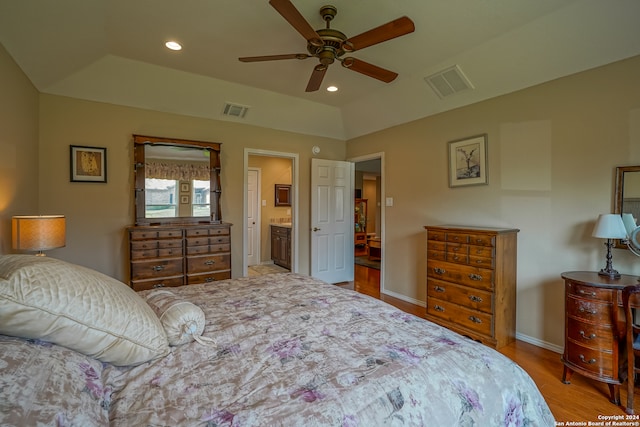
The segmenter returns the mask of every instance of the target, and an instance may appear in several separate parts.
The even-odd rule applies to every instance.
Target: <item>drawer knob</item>
[[[161,288],[165,287],[164,283],[160,283],[153,285],[153,288]]]
[[[585,333],[582,329],[580,332],[580,334],[584,339],[588,340],[595,339],[597,334],[593,333],[588,336],[587,337]]]
[[[581,289],[580,288],[577,292],[582,295],[584,295],[592,297],[596,297],[596,293],[592,291],[593,292],[588,292]]]
[[[479,302],[483,302],[483,299],[481,297],[473,295],[470,295],[469,298],[471,301],[481,303]]]
[[[212,282],[215,280],[211,277],[207,277],[205,280],[205,282],[210,283],[208,282]]]
[[[206,265],[211,265],[215,264],[215,261],[211,260],[208,260],[203,263]]]
[[[585,355],[580,354],[579,357],[580,359],[583,363],[592,364],[596,363],[596,359],[594,358],[588,360],[588,362],[584,356]]]
[[[437,274],[443,274],[447,271],[445,269],[439,268],[434,268],[433,271]]]
[[[157,265],[152,267],[152,269],[155,271],[162,271],[165,267],[162,265]]]
[[[439,305],[435,305],[434,308],[436,311],[443,312],[445,311],[444,307],[443,307]]]
[[[593,310],[585,309],[584,307],[580,307],[579,310],[581,313],[585,313],[593,315],[596,315],[598,313],[597,310]]]
[[[481,275],[477,274],[469,274],[468,277],[472,280],[476,281],[480,281],[484,278]]]
[[[440,286],[434,286],[434,290],[441,293],[445,292],[445,288],[444,288]]]
[[[479,318],[475,316],[469,316],[469,320],[470,320],[475,323],[479,324],[482,323],[482,320]]]

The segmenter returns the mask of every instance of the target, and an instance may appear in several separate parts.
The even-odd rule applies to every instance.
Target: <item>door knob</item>
[[[316,227],[314,227],[313,230],[314,232],[322,230],[320,228]]]

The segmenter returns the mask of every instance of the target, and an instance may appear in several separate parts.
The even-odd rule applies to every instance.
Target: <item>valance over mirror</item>
[[[623,215],[623,219],[627,225],[630,217],[637,225],[640,218],[640,166],[625,166],[616,168],[616,178],[614,208],[614,213]],[[629,244],[631,249],[640,254],[640,246],[637,240],[637,232],[634,238],[630,239]],[[618,240],[615,247],[622,248],[628,248],[624,241]]]
[[[221,188],[220,183],[220,143],[138,135],[134,135],[134,156],[136,225],[172,223],[220,223],[222,219],[220,207]]]

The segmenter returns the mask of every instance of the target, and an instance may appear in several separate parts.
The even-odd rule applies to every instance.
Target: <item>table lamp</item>
[[[64,215],[43,215],[39,216],[12,216],[12,245],[13,249],[24,251],[37,251],[36,256],[45,256],[44,251],[66,246],[66,227]]]
[[[598,218],[592,234],[593,237],[602,238],[606,239],[605,246],[607,247],[606,264],[605,268],[600,270],[599,275],[606,276],[613,278],[620,278],[620,273],[612,267],[612,256],[611,249],[614,239],[627,239],[627,233],[621,215],[617,214],[601,214]]]

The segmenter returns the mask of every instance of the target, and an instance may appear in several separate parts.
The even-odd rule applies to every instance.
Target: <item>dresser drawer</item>
[[[183,276],[179,276],[177,277],[163,278],[148,280],[136,280],[132,282],[132,287],[134,291],[140,291],[159,288],[168,287],[174,287],[183,285]]]
[[[203,228],[187,229],[186,232],[187,237],[208,236],[229,235],[229,228],[225,227],[212,227],[210,228]]]
[[[428,277],[444,280],[470,286],[476,288],[488,290],[493,290],[493,270],[479,268],[434,260],[427,260],[427,273]]]
[[[199,274],[191,274],[187,275],[187,284],[190,285],[198,284],[215,282],[216,281],[230,279],[231,277],[231,273],[228,269],[227,271],[215,272]]]
[[[482,268],[493,269],[495,268],[494,259],[495,258],[488,258],[473,256],[469,256],[469,265]]]
[[[446,234],[444,231],[440,231],[428,230],[427,235],[427,239],[430,241],[438,241],[445,242],[446,240]]]
[[[182,238],[182,230],[178,229],[172,229],[170,230],[139,230],[130,232],[130,240],[138,240],[170,238]]]
[[[493,312],[493,294],[490,292],[457,285],[435,279],[428,279],[427,288],[427,295],[429,299],[434,298],[457,304],[468,308],[481,311],[490,314]]]
[[[617,292],[612,289],[600,288],[593,286],[587,286],[572,282],[566,282],[566,290],[567,296],[573,296],[585,299],[611,303],[615,301]]]
[[[491,247],[495,247],[495,236],[488,235],[484,235],[468,234],[468,243],[472,245]]]
[[[225,270],[230,269],[230,254],[224,255],[187,256],[187,274],[211,272],[218,270]]]
[[[186,251],[188,255],[199,255],[219,253],[228,252],[230,251],[230,244],[222,244],[220,245],[194,246],[193,247],[187,246]]]
[[[427,313],[433,316],[458,325],[487,336],[492,336],[493,328],[493,316],[485,313],[474,310],[452,303],[434,298],[429,298],[428,301]]]
[[[613,365],[613,354],[609,352],[598,351],[571,341],[567,341],[564,355],[566,361],[594,374],[603,379],[614,378]]]
[[[154,250],[158,248],[158,241],[156,240],[142,240],[138,241],[132,241],[131,244],[131,250],[135,251],[139,251]]]
[[[145,261],[132,261],[131,265],[132,273],[132,277],[134,277],[138,280],[156,278],[168,277],[182,275],[183,273],[183,267],[182,258],[168,258]]]
[[[586,321],[604,325],[610,325],[612,321],[612,316],[611,312],[612,308],[611,304],[596,302],[570,296],[566,298],[566,306],[567,316],[577,318]]]
[[[607,325],[593,324],[581,321],[577,319],[569,317],[567,320],[567,338],[580,344],[587,347],[598,350],[605,350],[609,348],[614,338],[613,328]]]

